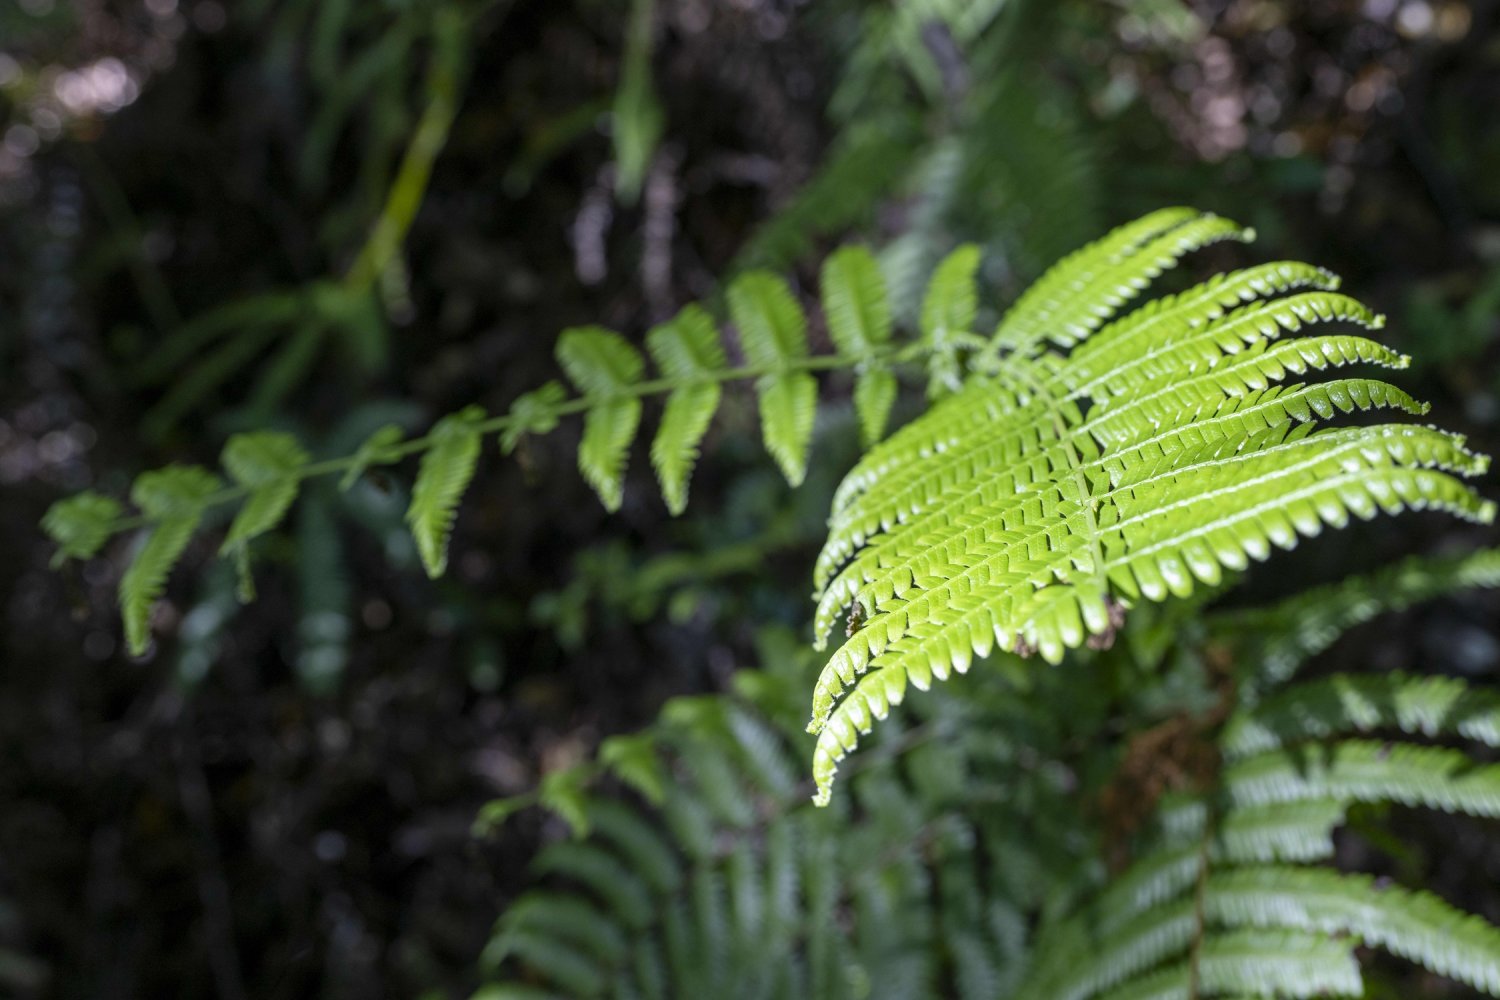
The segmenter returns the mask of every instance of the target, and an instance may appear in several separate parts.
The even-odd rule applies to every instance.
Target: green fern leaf
[[[121,514],[121,505],[115,500],[92,491],[85,491],[53,504],[42,518],[41,527],[58,548],[51,562],[54,569],[70,558],[83,560],[93,557],[112,534],[114,524]]]
[[[972,244],[965,244],[952,251],[936,268],[927,288],[921,310],[921,330],[923,339],[933,353],[929,366],[933,374],[930,395],[957,390],[962,382],[957,352],[973,331],[977,308],[976,274],[980,261],[980,248]]]
[[[591,830],[596,831],[599,837],[613,844],[628,863],[632,871],[639,873],[656,893],[672,893],[678,891],[684,879],[681,862],[662,835],[640,815],[618,802],[595,797],[588,802],[588,818]],[[650,734],[645,733],[633,738],[646,739]]]
[[[898,393],[897,377],[889,369],[873,366],[857,372],[853,398],[861,429],[861,441],[864,447],[872,446],[881,439]]]
[[[571,997],[590,998],[602,996],[606,981],[604,969],[600,968],[596,956],[581,942],[576,943],[550,932],[551,928],[545,925],[534,926],[520,925],[505,927],[486,950],[485,960],[496,964],[512,957],[523,961],[546,976]],[[514,992],[516,987],[507,987],[511,996],[552,998],[558,994],[540,991]]]
[[[760,407],[763,437],[767,450],[777,462],[790,485],[797,486],[804,479],[816,408],[817,386],[813,376],[790,367],[807,357],[805,318],[785,282],[772,274],[756,271],[735,279],[728,291],[729,308],[747,357],[753,366],[767,372],[756,383]]]
[[[269,431],[233,435],[226,444],[220,460],[235,483],[249,490],[249,494],[232,523],[220,550],[221,555],[232,555],[241,561],[240,595],[243,602],[254,597],[248,570],[247,549],[251,540],[274,529],[282,520],[298,492],[300,484],[296,474],[310,459],[293,435]]]
[[[720,402],[720,385],[711,378],[727,366],[712,318],[700,306],[688,305],[670,322],[654,327],[647,335],[647,347],[658,369],[677,385],[668,398],[660,427],[652,445],[652,459],[667,505],[673,515],[679,515],[686,509],[688,481],[698,457],[698,447]]]
[[[128,649],[134,655],[143,655],[149,643],[149,622],[151,611],[163,592],[168,574],[183,552],[200,522],[208,498],[222,486],[220,480],[208,470],[195,466],[172,466],[141,474],[132,486],[131,499],[153,523],[119,584],[119,598]]]
[[[999,647],[1060,661],[1066,651],[1114,630],[1121,607],[1185,596],[1306,537],[1382,512],[1433,509],[1488,523],[1495,508],[1459,480],[1485,472],[1489,460],[1466,449],[1461,437],[1407,424],[1322,428],[1340,415],[1385,408],[1420,414],[1427,408],[1386,382],[1360,377],[1282,386],[1287,377],[1356,363],[1403,368],[1407,359],[1365,338],[1343,334],[1289,338],[1312,324],[1347,322],[1378,329],[1381,319],[1354,300],[1333,292],[1334,278],[1318,268],[1282,263],[1225,275],[1116,319],[1113,313],[1184,252],[1214,240],[1247,236],[1228,220],[1170,210],[1124,228],[1062,263],[1021,300],[990,346],[997,353],[992,375],[979,375],[870,452],[836,492],[828,539],[816,567],[816,637],[820,646],[844,610],[857,604],[863,623],[831,657],[815,688],[810,730],[819,735],[813,766],[821,803],[838,762],[912,685],[924,689]],[[945,293],[951,301],[928,326],[949,329],[971,320],[973,307],[962,291]],[[1043,338],[1074,349],[1068,355],[1027,356]],[[939,275],[934,288],[967,282]],[[968,278],[960,258],[951,273]]]
[[[790,373],[785,375],[763,376],[756,384],[760,403],[763,436],[768,451],[777,462],[789,484],[797,487],[804,479],[816,412],[817,386],[814,377],[805,373]]]
[[[868,358],[890,343],[891,336],[891,315],[885,283],[876,260],[867,248],[860,246],[845,246],[826,259],[821,272],[822,303],[830,336],[840,353],[848,357]]]
[[[841,355],[862,359],[857,368],[854,399],[864,444],[868,448],[882,437],[896,394],[896,379],[888,368],[873,359],[891,341],[891,313],[885,282],[875,259],[865,247],[851,246],[836,251],[824,264],[821,277],[822,303],[830,335]]]
[[[424,567],[430,578],[440,577],[446,571],[449,540],[457,507],[475,472],[482,443],[478,425],[486,418],[483,408],[470,406],[439,421],[431,431],[432,446],[423,454],[406,517]]]
[[[566,330],[560,335],[556,351],[558,359],[569,377],[589,401],[578,457],[580,471],[599,496],[607,510],[617,511],[623,502],[623,480],[629,449],[640,420],[641,402],[628,391],[642,376],[645,364],[639,353],[617,333],[600,327],[579,327]]]

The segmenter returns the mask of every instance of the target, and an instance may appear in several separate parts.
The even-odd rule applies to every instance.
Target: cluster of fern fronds
[[[1370,615],[1461,586],[1500,587],[1500,553],[1490,550],[1459,559],[1414,561],[1258,612],[1203,616],[1196,603],[1143,609],[1124,626],[1128,641],[1017,685],[1027,672],[1014,654],[994,654],[998,670],[977,671],[885,727],[830,810],[807,808],[796,707],[808,664],[789,637],[771,633],[765,659],[776,668],[737,674],[735,696],[678,699],[646,732],[605,742],[596,762],[549,776],[537,795],[498,802],[480,820],[481,829],[534,802],[562,816],[571,834],[549,843],[532,863],[533,887],[506,907],[484,956],[485,998],[625,996],[1070,998],[1361,996],[1383,976],[1358,957],[1377,948],[1489,995],[1500,995],[1500,930],[1422,890],[1333,868],[1334,838],[1354,809],[1389,803],[1500,820],[1500,768],[1483,754],[1500,746],[1500,695],[1450,676],[1332,675],[1285,685],[1271,680]],[[1139,740],[1105,750],[1096,734],[1124,715]],[[1115,685],[1133,665],[1162,679],[1149,693]],[[1164,687],[1178,688],[1175,710],[1158,700]],[[1268,673],[1267,646],[1280,650]]]
[[[826,802],[837,763],[912,685],[920,690],[1000,648],[1060,661],[1067,649],[1108,644],[1129,608],[1219,585],[1225,574],[1349,520],[1410,509],[1437,509],[1480,522],[1492,521],[1496,507],[1461,481],[1486,470],[1489,458],[1467,450],[1462,436],[1415,424],[1328,426],[1341,415],[1382,409],[1421,415],[1427,408],[1391,383],[1361,375],[1306,382],[1290,380],[1350,366],[1404,368],[1410,360],[1368,337],[1345,332],[1292,336],[1326,323],[1378,329],[1384,320],[1337,289],[1337,278],[1314,265],[1280,261],[1222,274],[1185,290],[1127,309],[1151,281],[1192,249],[1252,235],[1229,220],[1181,208],[1151,213],[1062,260],[1023,295],[965,361],[970,373],[956,391],[867,453],[836,492],[827,542],[816,566],[818,641],[852,608],[849,633],[816,684],[810,730],[820,735],[814,766],[819,799]],[[967,305],[950,323],[959,344],[971,343],[972,299],[950,297]]]

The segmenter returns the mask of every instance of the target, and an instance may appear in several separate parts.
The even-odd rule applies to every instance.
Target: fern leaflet
[[[658,431],[652,445],[652,459],[669,511],[679,516],[687,506],[687,485],[698,456],[698,448],[719,405],[722,389],[710,376],[726,367],[726,360],[711,317],[699,307],[689,304],[672,320],[653,329],[647,336],[647,346],[658,369],[668,378],[680,384],[669,395]]]
[[[256,432],[235,435],[227,442],[220,460],[233,481],[250,492],[232,523],[221,546],[220,553],[234,556],[239,566],[241,601],[253,600],[254,590],[248,567],[248,545],[251,540],[274,529],[282,520],[298,492],[299,480],[294,473],[309,460],[307,454],[293,436],[278,432]]]
[[[475,472],[481,446],[480,424],[484,418],[484,411],[475,405],[441,419],[432,431],[433,445],[423,454],[406,517],[424,567],[430,578],[437,578],[446,571],[449,539],[457,507]]]
[[[136,552],[119,585],[119,600],[128,648],[133,655],[143,655],[149,644],[149,623],[151,611],[164,589],[167,577],[189,542],[201,519],[207,498],[221,486],[219,479],[207,470],[196,466],[173,466],[141,474],[132,486],[131,499],[155,524]]]
[[[54,569],[69,558],[82,560],[92,558],[115,531],[114,523],[121,513],[121,505],[112,498],[90,491],[85,491],[68,498],[55,502],[43,517],[42,528],[58,548],[51,562]]]
[[[794,363],[807,357],[806,324],[802,313],[785,282],[772,274],[757,271],[744,274],[732,283],[728,292],[729,311],[739,333],[746,355],[755,367],[769,371],[757,381],[763,437],[766,447],[791,485],[800,485],[805,473],[815,414],[817,387],[815,379],[805,371],[795,370]]]
[[[579,327],[563,331],[556,349],[558,361],[590,404],[578,453],[579,469],[609,511],[618,510],[623,500],[623,479],[629,448],[640,420],[641,404],[639,399],[628,394],[629,386],[640,380],[645,365],[639,353],[618,334],[600,327]]]

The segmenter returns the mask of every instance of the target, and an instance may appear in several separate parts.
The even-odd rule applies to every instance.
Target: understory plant
[[[619,508],[646,400],[663,399],[649,451],[667,508],[684,510],[696,454],[729,383],[753,384],[766,448],[793,487],[806,472],[823,370],[849,370],[865,453],[835,493],[826,542],[814,568],[817,648],[838,628],[843,638],[811,684],[811,747],[788,713],[805,680],[785,642],[766,652],[766,670],[739,675],[739,696],[677,700],[649,732],[605,742],[594,765],[552,773],[534,795],[492,805],[482,826],[536,801],[561,813],[579,837],[549,845],[535,862],[540,887],[506,910],[487,955],[495,996],[902,996],[1147,997],[1364,995],[1358,955],[1377,947],[1492,995],[1500,995],[1500,931],[1436,897],[1327,867],[1350,810],[1399,804],[1492,819],[1500,812],[1500,775],[1483,755],[1500,741],[1494,692],[1454,680],[1381,674],[1291,681],[1297,664],[1331,634],[1380,608],[1470,584],[1495,585],[1494,552],[1405,565],[1255,615],[1203,611],[1244,569],[1325,530],[1384,513],[1429,509],[1488,524],[1496,509],[1465,482],[1488,466],[1458,435],[1410,421],[1371,422],[1379,411],[1418,417],[1427,407],[1369,370],[1405,368],[1410,360],[1367,335],[1384,322],[1319,267],[1290,261],[1249,266],[1138,304],[1149,284],[1194,250],[1253,236],[1230,219],[1168,208],[1121,227],[1056,264],[982,334],[978,248],[962,245],[937,265],[907,337],[875,254],[848,246],[824,262],[816,312],[778,275],[750,270],[727,285],[727,327],[697,304],[645,334],[646,358],[627,336],[596,326],[563,331],[556,357],[573,390],[549,381],[495,416],[470,405],[414,438],[388,425],[347,456],[315,462],[295,436],[264,431],[232,436],[223,452],[224,473],[178,465],[140,475],[130,495],[137,512],[94,492],[59,502],[44,520],[61,557],[89,558],[122,531],[137,535],[119,599],[130,649],[149,646],[152,609],[189,540],[215,515],[233,510],[221,547],[250,595],[255,544],[282,521],[305,481],[418,460],[406,521],[428,575],[444,573],[455,514],[491,438],[505,453],[580,413],[579,470],[609,510]],[[878,747],[856,757],[849,796],[834,794],[838,766],[906,695],[986,665],[884,725]],[[916,368],[931,400],[925,412],[882,441],[903,369]],[[835,352],[811,354],[809,328],[822,325]],[[1171,680],[1171,712],[1141,700]],[[1380,742],[1386,733],[1458,743]],[[1123,725],[1107,754],[1091,743]]]

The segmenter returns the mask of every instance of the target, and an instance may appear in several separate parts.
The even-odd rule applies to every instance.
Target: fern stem
[[[715,371],[690,379],[659,378],[635,383],[622,392],[589,396],[574,396],[533,415],[528,419],[572,416],[613,401],[663,395],[686,385],[745,381],[790,371],[810,372],[849,369],[874,362],[895,365],[910,363],[930,351],[924,344],[913,344],[861,356],[833,354],[791,360],[775,366],[749,365]],[[438,438],[430,432],[393,445],[376,455],[351,454],[303,465],[276,480],[294,482],[343,473],[362,464],[366,466],[386,466],[425,452],[437,443]],[[204,497],[200,508],[205,510],[244,499],[251,492],[247,486],[235,485],[217,490]],[[483,435],[499,433],[520,425],[522,419],[511,412],[476,423],[474,430]],[[116,519],[109,528],[109,535],[151,526],[158,521],[141,513]]]

